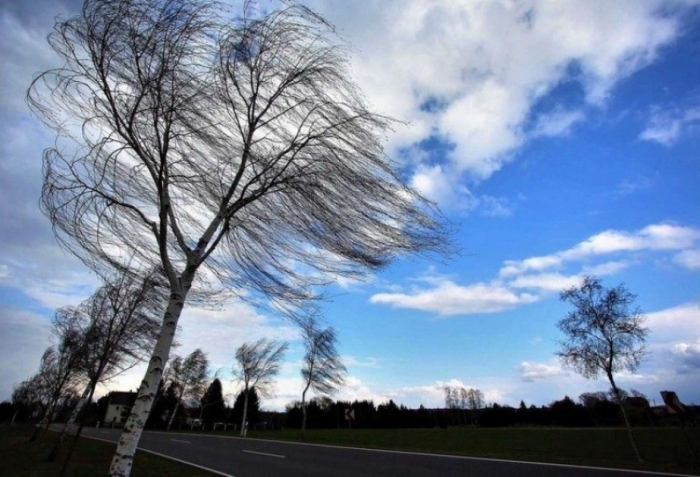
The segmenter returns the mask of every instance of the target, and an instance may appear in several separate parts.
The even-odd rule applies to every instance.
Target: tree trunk
[[[89,395],[91,395],[92,383],[88,383],[81,397],[72,412],[69,419],[64,425],[59,435],[56,439],[53,448],[45,460],[48,462],[52,462],[55,460],[59,450],[66,438],[66,436],[76,423],[78,416],[82,409]]]
[[[307,420],[307,413],[305,397],[308,390],[309,386],[307,385],[302,394],[302,400],[301,404],[302,408],[302,421],[301,436],[302,442],[305,438],[305,432]]]
[[[245,437],[247,428],[246,423],[247,416],[248,396],[248,389],[245,390],[244,399],[244,405],[242,421],[241,426],[240,437]]]
[[[82,412],[78,417],[78,428],[74,436],[63,463],[62,466],[59,477],[63,477],[65,474],[76,445],[81,434],[84,426],[85,420],[85,412]],[[98,382],[93,382],[90,391],[89,395],[86,401],[87,403],[91,403],[93,398],[97,383]]]
[[[631,444],[637,459],[640,463],[644,462],[639,450],[635,439],[632,430],[621,396],[620,392],[615,383],[613,377],[611,373],[609,373],[608,378],[610,382],[616,399],[621,410]]]
[[[128,477],[131,471],[134,456],[157,391],[163,372],[164,367],[167,362],[174,338],[178,321],[182,311],[187,292],[192,284],[193,275],[182,281],[179,289],[171,290],[171,296],[163,320],[159,336],[150,359],[147,370],[139,388],[138,394],[119,441],[112,461],[109,473],[110,477]]]
[[[58,405],[60,397],[53,401],[51,405],[46,408],[42,417],[29,440],[29,442],[34,442],[38,438],[40,434],[46,431],[49,427],[52,421],[52,417]]]
[[[176,405],[172,412],[167,426],[166,431],[170,431],[173,423],[178,411],[181,400],[181,396],[176,403]]]

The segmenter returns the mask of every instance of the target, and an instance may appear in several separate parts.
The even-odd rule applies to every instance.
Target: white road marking
[[[286,456],[274,454],[267,453],[261,452],[252,451],[248,450],[242,450],[242,452],[253,454],[266,456],[270,457],[281,458],[286,458]]]
[[[196,464],[167,455],[140,447],[138,447],[139,451],[145,452],[170,460],[187,465],[193,467],[198,468],[223,477],[235,477],[234,475],[228,474],[203,466]],[[107,442],[113,444],[115,441],[87,435],[82,436],[90,439]]]
[[[190,444],[192,442],[190,441],[175,439],[169,439],[172,441],[184,443]]]

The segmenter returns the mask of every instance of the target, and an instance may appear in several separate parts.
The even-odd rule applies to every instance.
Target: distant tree
[[[622,285],[606,289],[597,277],[585,276],[581,285],[563,291],[560,296],[561,300],[570,303],[575,308],[559,321],[558,326],[567,338],[560,343],[560,349],[557,353],[565,365],[571,367],[586,378],[595,379],[602,373],[608,380],[623,416],[631,444],[638,460],[642,463],[642,458],[637,446],[625,408],[622,393],[614,379],[614,373],[621,371],[634,372],[646,355],[645,342],[649,330],[643,326],[644,318],[639,308],[634,305],[636,297]]]
[[[190,354],[184,358],[177,356],[171,362],[168,374],[168,378],[175,386],[177,400],[168,423],[167,430],[170,430],[183,400],[198,401],[205,389],[208,373],[209,362],[207,356],[201,349],[197,348]]]
[[[302,363],[301,373],[304,385],[301,402],[303,414],[301,428],[303,440],[307,424],[306,405],[306,396],[309,388],[321,395],[333,394],[339,386],[344,384],[347,371],[337,350],[337,333],[332,327],[323,328],[314,315],[306,319],[301,325],[302,339],[305,349],[305,353]]]
[[[271,395],[274,377],[278,374],[283,357],[288,346],[287,342],[281,344],[263,338],[254,343],[244,343],[236,350],[236,362],[233,367],[233,374],[236,379],[243,384],[244,402],[240,435],[245,436],[248,391],[254,387],[260,396],[266,397]]]
[[[47,348],[42,356],[38,373],[37,388],[42,393],[42,400],[46,403],[44,410],[43,429],[47,430],[50,425],[61,399],[75,394],[82,377],[80,364],[83,351],[84,338],[78,329],[73,327],[68,327],[64,329],[54,329],[59,342],[57,348],[51,347]],[[54,323],[63,320],[69,320],[73,310],[66,308],[58,309],[54,317]],[[34,441],[38,436],[41,427],[37,427],[29,441]]]
[[[209,385],[201,399],[200,403],[201,407],[200,414],[200,418],[205,422],[219,422],[224,420],[226,405],[224,399],[221,381],[216,377]]]
[[[20,415],[26,419],[30,419],[35,415],[42,415],[46,403],[44,402],[45,393],[44,384],[38,374],[14,386],[11,399],[15,411],[11,421],[12,424]]]
[[[459,392],[458,388],[454,388],[449,386],[444,386],[443,388],[445,399],[445,407],[448,409],[459,409]]]
[[[254,426],[259,422],[260,406],[260,400],[255,387],[251,387],[248,391],[248,393],[241,391],[237,396],[232,411],[232,420],[236,426],[240,423],[247,421],[250,426]]]
[[[170,416],[176,405],[177,401],[177,386],[172,382],[162,379],[159,385],[149,417],[146,426],[147,428],[166,429]]]
[[[470,388],[467,392],[467,406],[469,410],[475,411],[481,409],[485,406],[484,396],[483,392],[477,389]]]
[[[160,338],[153,349],[134,410],[124,428],[110,472],[115,476],[129,475],[137,445],[165,367],[183,306],[194,291],[211,291],[203,277],[213,277],[231,290],[244,289],[248,299],[294,308],[316,297],[313,286],[339,275],[356,277],[380,268],[401,253],[443,249],[445,239],[435,207],[406,185],[402,174],[383,152],[382,138],[393,121],[370,111],[349,75],[346,52],[332,25],[303,5],[283,1],[277,11],[247,0],[236,16],[224,2],[201,0],[85,0],[78,16],[58,19],[49,42],[61,65],[38,76],[28,91],[29,106],[56,133],[55,147],[45,150],[42,206],[62,244],[96,271],[126,267],[123,257],[136,253],[141,263],[164,270],[170,290]]]
[[[124,274],[112,276],[89,298],[73,309],[67,314],[68,320],[54,320],[54,327],[59,330],[73,329],[82,339],[79,365],[87,380],[83,393],[66,424],[58,435],[47,460],[54,461],[69,430],[75,435],[63,465],[63,470],[67,466],[84,424],[83,407],[91,401],[97,385],[114,378],[147,358],[147,352],[155,341],[159,331],[162,300],[162,293],[153,274],[142,280]],[[77,432],[72,432],[76,422],[78,426]]]

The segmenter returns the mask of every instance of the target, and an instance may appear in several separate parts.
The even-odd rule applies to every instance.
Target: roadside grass
[[[4,423],[0,428],[0,475],[8,475],[19,477],[54,477],[59,475],[66,449],[62,450],[55,462],[45,462],[44,460],[52,447],[56,434],[48,431],[34,443],[27,442],[33,431],[33,426],[21,425],[10,426]],[[110,443],[95,440],[82,437],[78,443],[65,475],[72,477],[82,477],[107,475],[115,445]],[[138,450],[131,475],[135,477],[211,477],[215,475],[197,468],[185,465]]]
[[[494,428],[456,427],[445,429],[353,429],[307,430],[305,442],[320,444],[443,454],[522,461],[555,463],[700,475],[700,463],[695,459],[700,458],[700,427],[686,428],[696,456],[692,452],[683,430],[677,427],[635,428],[634,434],[644,458],[644,463],[638,463],[632,450],[626,429],[622,428],[550,428],[528,427]],[[279,431],[249,431],[248,438],[300,441],[300,431],[295,428]],[[219,435],[239,435],[232,431],[194,431],[200,433]]]

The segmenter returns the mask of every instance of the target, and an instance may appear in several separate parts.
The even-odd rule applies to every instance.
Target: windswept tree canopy
[[[164,302],[163,290],[157,285],[156,277],[152,275],[143,280],[133,278],[127,275],[116,275],[111,277],[86,300],[76,307],[66,307],[54,320],[54,329],[65,335],[70,330],[80,336],[81,340],[80,370],[87,376],[92,386],[112,378],[147,358],[159,331]]]
[[[45,150],[42,206],[62,243],[95,270],[126,266],[125,257],[136,256],[140,264],[161,266],[174,287],[179,276],[203,266],[227,288],[246,291],[246,299],[271,298],[279,304],[297,305],[314,296],[308,286],[325,282],[330,274],[357,276],[384,265],[399,253],[444,250],[444,232],[433,207],[405,185],[381,146],[391,120],[369,111],[348,72],[347,53],[329,24],[306,7],[284,3],[281,9],[267,13],[256,8],[256,2],[245,2],[241,16],[230,15],[230,8],[210,0],[85,0],[81,14],[57,23],[48,40],[65,65],[39,75],[28,92],[29,107],[58,134],[58,146]]]
[[[606,288],[597,277],[585,276],[580,286],[570,288],[561,293],[560,298],[574,307],[557,325],[564,334],[567,340],[560,342],[560,349],[557,354],[565,364],[571,367],[586,378],[597,378],[601,372],[610,380],[614,388],[617,388],[612,380],[613,374],[622,371],[634,372],[646,355],[645,340],[649,330],[644,325],[644,316],[635,304],[636,296],[623,285]]]
[[[306,319],[301,326],[302,339],[306,351],[302,361],[301,375],[305,386],[302,401],[304,403],[307,390],[312,389],[321,395],[334,393],[338,387],[344,384],[347,371],[337,349],[337,333],[333,327],[325,327],[313,316]]]
[[[267,397],[271,396],[275,377],[279,373],[284,355],[288,347],[287,343],[281,343],[263,338],[255,342],[247,342],[238,347],[236,351],[236,362],[232,368],[234,378],[243,384],[245,394],[250,388],[255,388],[260,396]]]

